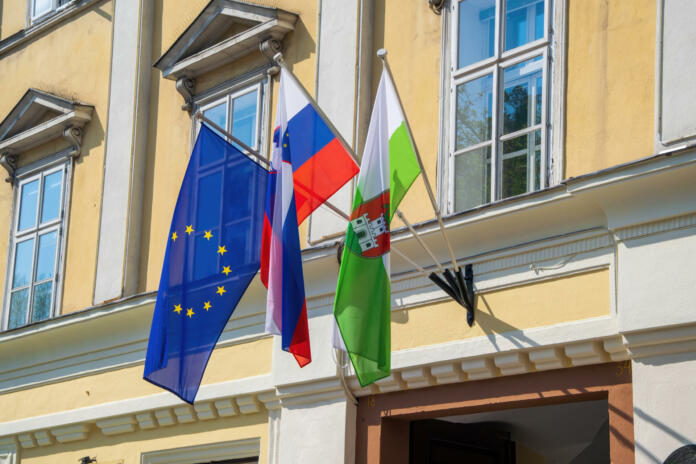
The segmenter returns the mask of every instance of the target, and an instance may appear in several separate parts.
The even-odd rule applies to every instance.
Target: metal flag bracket
[[[475,318],[474,314],[475,304],[475,294],[473,286],[473,268],[472,264],[467,264],[464,268],[463,276],[461,267],[453,273],[450,269],[445,269],[443,273],[445,280],[435,272],[431,272],[428,277],[452,298],[463,307],[467,309],[467,322],[470,327],[473,325]]]

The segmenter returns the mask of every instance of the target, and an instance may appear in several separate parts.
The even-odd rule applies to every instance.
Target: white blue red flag
[[[293,354],[301,367],[311,362],[311,356],[298,226],[317,208],[358,173],[359,167],[339,139],[322,117],[295,78],[283,67],[281,73],[271,160],[271,170],[269,174],[261,253],[261,280],[268,289],[267,300],[266,331],[282,336],[282,349]]]

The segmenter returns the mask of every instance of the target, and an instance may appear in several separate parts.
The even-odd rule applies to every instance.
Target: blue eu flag
[[[211,353],[229,318],[260,266],[260,250],[267,178],[267,171],[207,127],[202,125],[178,197],[168,237],[164,261],[151,329],[144,371],[144,379],[172,392],[188,403],[193,403]]]

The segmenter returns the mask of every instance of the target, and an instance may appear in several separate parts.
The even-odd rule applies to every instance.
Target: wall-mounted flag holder
[[[445,281],[435,272],[430,273],[428,277],[452,298],[462,306],[467,309],[467,324],[471,327],[474,322],[475,293],[473,287],[473,265],[467,264],[464,268],[463,276],[461,267],[454,272],[449,269],[445,269],[443,273]]]

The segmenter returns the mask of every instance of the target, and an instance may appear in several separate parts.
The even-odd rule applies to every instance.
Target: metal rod
[[[423,178],[430,201],[437,218],[440,230],[447,245],[450,256],[455,272],[459,270],[459,268],[451,245],[446,234],[441,213],[436,201],[423,163],[416,144],[413,138],[411,128],[404,111],[404,119],[407,130],[413,149],[420,167]],[[393,84],[394,82],[393,76],[386,56],[388,52],[384,49],[377,50],[377,55],[382,61],[384,68]],[[396,85],[393,85],[399,104],[403,112],[403,104]]]
[[[402,212],[398,208],[395,213],[407,227],[419,243],[423,248],[430,256],[433,261],[442,273],[444,269],[429,248],[423,241],[418,233],[406,219]]]
[[[204,122],[210,126],[214,129],[223,134],[233,141],[239,145],[251,155],[266,165],[270,167],[270,161],[268,160],[255,150],[247,145],[242,141],[209,119],[204,116],[200,110],[195,114],[195,118],[199,119]]]
[[[288,75],[308,100],[314,109],[322,118],[336,136],[343,147],[352,158],[356,165],[360,164],[354,151],[351,147],[345,140],[337,129],[330,120],[327,115],[323,112],[314,99],[306,90],[302,84],[297,79],[291,71],[286,66],[282,53],[278,52],[273,57],[274,61],[282,68],[286,70]]]

